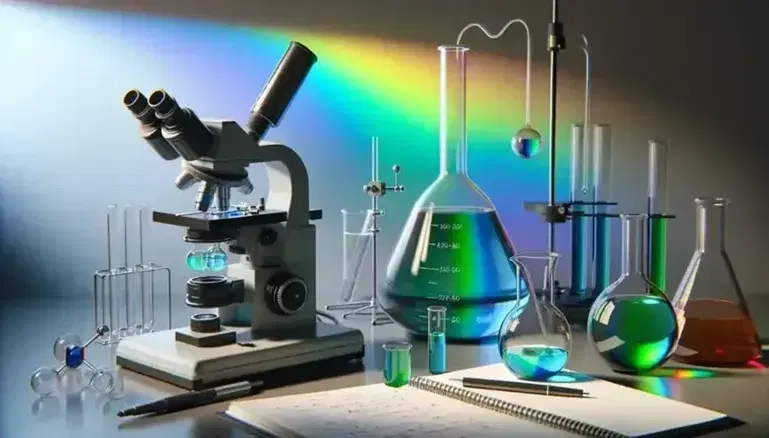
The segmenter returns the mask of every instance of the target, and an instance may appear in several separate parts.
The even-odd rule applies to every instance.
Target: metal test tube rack
[[[394,174],[394,184],[391,185],[379,178],[379,137],[372,137],[371,147],[372,151],[372,179],[364,186],[364,190],[371,198],[371,212],[372,218],[371,222],[372,280],[372,297],[368,300],[354,301],[326,306],[326,310],[332,311],[341,310],[348,310],[349,312],[343,314],[341,318],[348,318],[352,316],[371,316],[371,326],[384,325],[393,323],[392,319],[382,310],[378,300],[379,287],[378,268],[378,235],[380,231],[378,218],[384,214],[379,205],[379,199],[388,192],[403,192],[405,187],[398,184],[398,177],[401,169],[399,165],[394,165],[392,169]]]
[[[154,331],[156,324],[156,298],[165,288],[168,329],[172,329],[171,294],[171,273],[169,268],[153,263],[145,261],[145,236],[149,221],[149,208],[141,203],[137,206],[129,204],[120,209],[115,204],[108,207],[106,228],[107,240],[107,269],[96,270],[93,279],[94,321],[97,328],[103,325],[110,327],[110,331],[97,339],[97,343],[104,345],[114,344],[126,337]],[[116,266],[115,261],[121,259],[120,264]]]

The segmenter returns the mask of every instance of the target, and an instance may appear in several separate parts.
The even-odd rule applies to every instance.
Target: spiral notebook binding
[[[409,385],[416,388],[454,399],[473,405],[498,412],[509,416],[518,418],[582,436],[594,438],[630,438],[625,435],[579,421],[527,407],[504,401],[459,387],[419,377],[410,379]]]

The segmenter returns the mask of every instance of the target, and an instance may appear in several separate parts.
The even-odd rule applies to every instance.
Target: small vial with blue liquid
[[[427,308],[428,318],[428,371],[432,374],[438,374],[445,373],[447,369],[446,362],[446,315],[447,309],[443,306],[430,306]]]
[[[228,261],[227,254],[221,249],[221,243],[215,243],[214,245],[207,248],[199,247],[198,245],[186,254],[186,264],[191,270],[200,272],[209,271],[220,271],[226,268]]]

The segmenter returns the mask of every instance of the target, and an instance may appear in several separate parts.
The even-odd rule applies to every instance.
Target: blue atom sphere
[[[512,142],[512,148],[515,154],[522,158],[527,159],[536,156],[541,150],[541,137],[538,131],[537,131],[527,124],[517,132]]]

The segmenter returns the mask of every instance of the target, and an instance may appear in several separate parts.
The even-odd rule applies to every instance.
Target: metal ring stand
[[[372,261],[372,299],[366,300],[345,302],[326,306],[326,310],[332,311],[349,310],[341,316],[345,319],[354,316],[370,316],[372,326],[384,325],[393,323],[392,319],[383,311],[378,299],[379,288],[378,267],[378,235],[380,231],[378,218],[384,213],[379,207],[379,198],[389,192],[400,192],[404,191],[404,186],[398,184],[398,175],[401,169],[398,165],[393,166],[395,182],[392,186],[383,181],[379,180],[379,142],[377,137],[372,137],[372,180],[364,186],[364,190],[371,198],[371,207],[372,221],[370,231],[372,235],[371,239]]]

